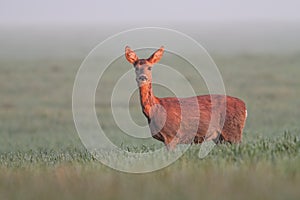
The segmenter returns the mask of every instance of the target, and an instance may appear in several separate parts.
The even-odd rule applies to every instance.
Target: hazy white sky
[[[180,1],[172,0],[150,0],[146,1],[138,0],[117,1],[113,0],[104,1],[94,0],[49,0],[45,1],[41,0],[0,0],[0,24],[6,24],[41,23],[86,23],[101,22],[114,23],[123,22],[132,23],[139,22],[180,21],[200,20],[203,21],[231,21],[256,20],[275,21],[280,20],[284,21],[287,20],[300,21],[300,0],[249,0],[245,1],[241,0],[204,0],[206,1],[196,0],[193,1],[189,0]]]

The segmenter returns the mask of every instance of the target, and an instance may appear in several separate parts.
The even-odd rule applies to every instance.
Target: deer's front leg
[[[171,151],[175,149],[177,145],[180,141],[180,138],[176,135],[173,137],[167,137],[163,138],[165,139],[164,143],[165,143],[167,149]]]

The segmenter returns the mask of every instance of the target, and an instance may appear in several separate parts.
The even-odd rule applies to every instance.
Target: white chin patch
[[[147,81],[139,81],[138,84],[141,85],[147,84]]]

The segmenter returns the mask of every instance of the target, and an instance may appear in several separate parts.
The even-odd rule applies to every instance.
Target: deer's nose
[[[147,77],[144,75],[140,75],[138,79],[140,80],[138,81],[147,81]]]

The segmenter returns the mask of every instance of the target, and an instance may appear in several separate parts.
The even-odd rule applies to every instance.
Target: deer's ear
[[[125,54],[126,58],[128,61],[129,62],[133,64],[138,60],[138,58],[134,51],[129,48],[131,47],[126,46],[125,49]]]
[[[164,52],[164,47],[162,46],[161,45],[160,49],[159,49],[152,54],[152,55],[146,60],[152,64],[154,64],[158,62],[162,57]]]

